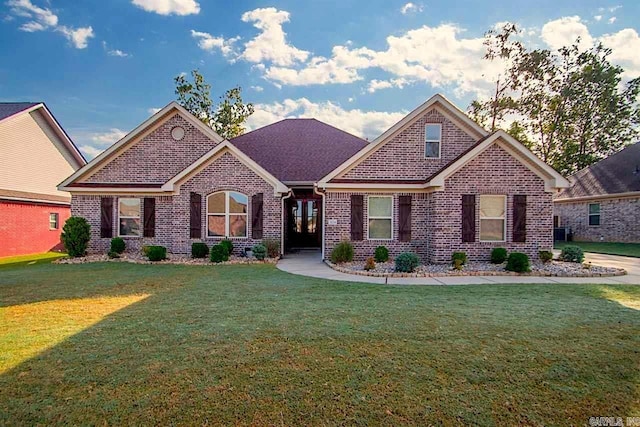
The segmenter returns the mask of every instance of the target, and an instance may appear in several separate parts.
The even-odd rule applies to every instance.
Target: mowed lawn
[[[586,425],[590,416],[640,416],[640,286],[574,285],[387,286],[334,282],[285,274],[272,266],[182,266],[107,263],[76,265],[41,265],[0,269],[0,424],[111,424],[368,425],[433,424],[456,425]]]
[[[640,257],[640,243],[627,243],[605,242],[568,242],[556,241],[554,247],[557,249],[561,249],[565,246],[571,245],[578,246],[583,249],[583,251],[587,252],[634,257]]]

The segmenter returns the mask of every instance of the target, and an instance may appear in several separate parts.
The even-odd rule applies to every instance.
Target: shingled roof
[[[39,104],[38,103],[28,102],[0,102],[0,121],[15,114],[22,111],[32,107]]]
[[[577,172],[569,178],[572,187],[562,190],[555,199],[562,199],[583,197],[600,196],[640,191],[640,142],[629,146],[617,153]]]
[[[253,160],[259,164],[281,181],[286,183],[299,182],[315,182],[352,156],[368,144],[366,140],[359,138],[315,119],[286,119],[233,138],[230,142]]]

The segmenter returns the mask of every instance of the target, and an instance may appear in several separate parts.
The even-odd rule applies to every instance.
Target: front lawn
[[[598,242],[572,242],[556,241],[554,245],[555,249],[561,249],[565,246],[570,245],[579,246],[585,252],[626,256],[633,257],[640,257],[640,243],[620,243]]]
[[[54,252],[46,252],[44,253],[34,254],[14,256],[4,257],[0,257],[0,268],[9,266],[28,265],[47,263],[49,263],[55,260],[66,256],[66,253]]]
[[[41,265],[0,270],[0,424],[112,424],[183,424],[324,425],[329,424],[586,425],[590,416],[640,416],[640,286],[579,285],[395,286],[341,283],[289,275],[271,266],[192,266],[104,263],[71,265]]]

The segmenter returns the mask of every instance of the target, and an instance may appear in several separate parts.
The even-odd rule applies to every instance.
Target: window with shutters
[[[498,242],[505,241],[506,227],[505,213],[506,213],[506,195],[480,195],[480,241],[496,241]]]
[[[124,237],[137,237],[141,236],[141,221],[140,212],[141,204],[139,198],[120,198],[118,201],[118,212],[119,236]]]
[[[247,227],[248,197],[241,193],[230,191],[222,191],[210,194],[207,198],[207,204],[206,208],[207,218],[207,237],[228,237],[247,238]]]
[[[600,204],[598,203],[590,203],[588,206],[588,214],[589,226],[599,226],[600,224]]]
[[[368,239],[373,240],[392,240],[392,228],[393,196],[368,196]]]
[[[425,158],[441,158],[441,142],[442,128],[441,124],[425,124]]]

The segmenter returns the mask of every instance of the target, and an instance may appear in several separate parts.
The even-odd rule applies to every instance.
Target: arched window
[[[207,198],[207,237],[247,237],[247,216],[248,198],[246,195],[232,191],[222,191],[210,194]]]

